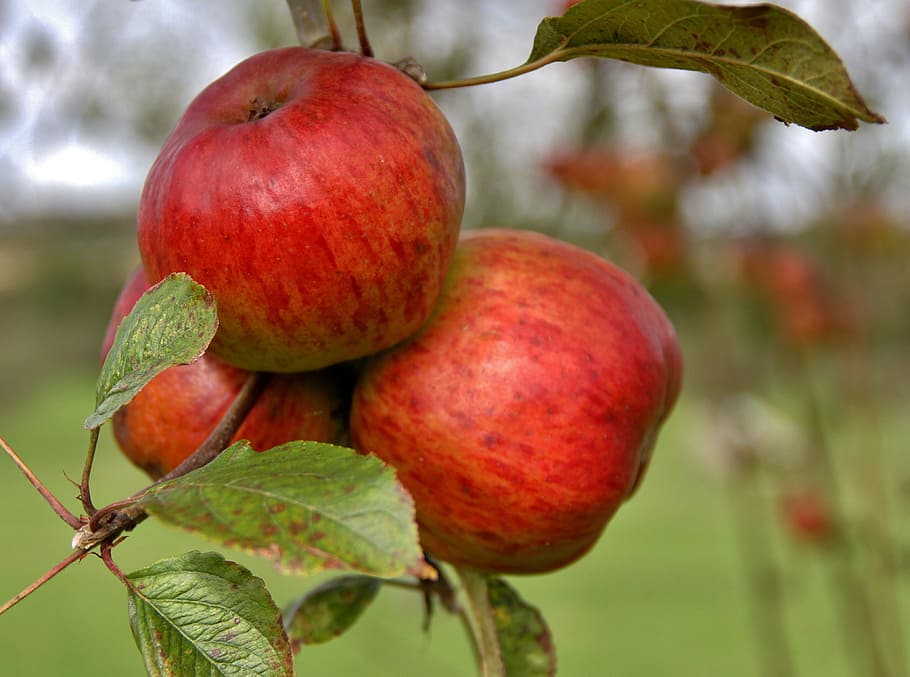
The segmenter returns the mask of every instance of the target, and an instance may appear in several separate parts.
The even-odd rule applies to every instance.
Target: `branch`
[[[94,427],[90,433],[90,440],[82,475],[79,495],[84,509],[88,515],[92,515],[97,511],[91,499],[90,484],[90,477],[100,432],[100,427]]]
[[[0,436],[0,447],[13,461],[31,483],[61,519],[74,529],[79,529],[85,522],[69,511],[37,477],[4,439]]]
[[[268,374],[252,371],[231,406],[207,438],[190,457],[164,476],[128,499],[111,504],[94,513],[90,522],[78,529],[72,543],[73,547],[86,551],[100,544],[109,543],[123,532],[133,528],[147,517],[147,512],[136,503],[149,489],[161,483],[184,475],[207,464],[228,446],[257,400],[268,380]]]
[[[0,616],[42,586],[74,562],[80,560],[88,554],[86,551],[76,549],[65,558],[46,573],[0,607]]]

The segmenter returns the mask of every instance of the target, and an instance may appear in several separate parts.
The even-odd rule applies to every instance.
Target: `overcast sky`
[[[142,182],[167,129],[196,92],[239,60],[260,48],[249,26],[248,2],[223,0],[76,1],[32,0],[22,3],[0,0],[0,226],[15,226],[18,216],[57,211],[129,212],[135,204]],[[691,194],[689,209],[705,216],[706,227],[727,225],[735,212],[756,211],[760,218],[793,220],[794,213],[811,213],[826,196],[826,169],[852,162],[857,173],[888,157],[910,158],[906,114],[910,93],[905,81],[910,47],[910,20],[904,0],[796,0],[784,3],[804,16],[841,53],[861,91],[890,122],[889,126],[864,126],[859,133],[814,133],[774,124],[765,135],[758,163]],[[541,195],[542,179],[536,167],[541,157],[565,141],[567,122],[583,97],[584,80],[575,64],[558,64],[513,81],[440,95],[438,99],[461,137],[467,136],[478,115],[495,128],[497,161],[504,166],[502,185],[484,188],[502,191],[520,210]],[[526,58],[537,23],[558,4],[541,0],[513,3],[480,0],[458,3],[428,1],[412,30],[417,59],[444,51],[455,38],[468,32],[474,37],[473,68],[486,73],[517,65]],[[706,101],[708,77],[696,74],[662,71],[656,80],[671,93],[674,106],[694,120]],[[634,91],[640,82],[631,75],[620,107],[627,142],[645,146],[656,141],[643,119],[642,96]],[[270,22],[280,44],[293,44],[294,37],[284,1],[259,4],[257,20]],[[895,208],[906,209],[910,188],[906,172],[889,193]],[[793,192],[793,185],[809,181],[814,199]],[[379,53],[391,61],[406,55]]]

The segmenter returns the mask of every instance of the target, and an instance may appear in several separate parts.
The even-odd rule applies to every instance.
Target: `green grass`
[[[756,677],[761,673],[750,621],[750,601],[735,541],[730,502],[721,485],[696,468],[686,447],[694,437],[693,405],[685,399],[663,433],[650,474],[636,497],[619,512],[592,553],[576,565],[545,576],[511,578],[512,584],[545,614],[553,632],[562,676],[677,677],[733,676]],[[90,557],[71,568],[0,619],[0,661],[5,675],[138,675],[144,672],[129,631],[125,591],[96,558]],[[304,649],[295,662],[300,675],[453,676],[473,674],[472,658],[458,622],[440,610],[428,635],[421,631],[422,600],[407,591],[386,588],[350,633],[325,645]],[[80,427],[93,402],[93,374],[79,374],[37,391],[30,398],[0,412],[0,432],[53,490],[74,508],[76,490],[64,476],[79,477],[87,436]],[[5,546],[0,559],[0,597],[9,598],[69,552],[70,533],[8,461],[0,461],[0,536]],[[835,677],[852,676],[829,595],[829,572],[822,559],[803,549],[784,548],[786,619],[801,675]],[[215,545],[149,520],[114,552],[123,570],[130,571],[161,558],[194,549],[218,549]],[[96,504],[123,497],[145,484],[142,475],[121,458],[105,429],[94,476]],[[322,580],[278,576],[267,563],[233,552],[226,553],[265,579],[280,605]]]

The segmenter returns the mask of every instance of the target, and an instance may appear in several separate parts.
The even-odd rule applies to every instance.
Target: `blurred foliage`
[[[879,611],[880,639],[895,662],[910,633],[907,595],[910,561],[910,462],[905,451],[907,382],[910,375],[910,174],[903,80],[910,64],[910,13],[902,3],[794,2],[782,3],[807,17],[841,51],[860,90],[893,124],[848,134],[810,134],[775,122],[691,74],[667,74],[612,62],[575,62],[511,82],[437,95],[463,143],[469,174],[467,227],[506,226],[533,228],[577,242],[614,260],[644,280],[676,324],[686,356],[685,397],[662,442],[651,478],[595,552],[568,575],[522,580],[521,594],[547,615],[567,675],[620,655],[621,674],[773,674],[767,642],[781,642],[798,675],[875,674],[845,663],[837,614],[855,624],[864,614],[838,602],[844,570]],[[151,3],[90,4],[80,17],[77,40],[69,42],[28,18],[13,36],[4,26],[11,6],[0,1],[0,40],[19,43],[18,77],[47,82],[53,94],[24,111],[9,70],[0,71],[0,134],[30,117],[35,147],[50,147],[74,135],[129,147],[146,165],[195,91],[248,52],[295,42],[285,3],[218,2],[155,6]],[[80,201],[78,209],[35,198],[20,214],[8,210],[18,197],[34,195],[14,175],[5,152],[0,167],[12,179],[0,187],[0,376],[0,433],[22,441],[22,455],[43,454],[42,468],[60,475],[56,449],[77,446],[59,427],[77,429],[90,404],[99,346],[115,295],[137,262],[133,226],[138,187],[126,201]],[[436,81],[497,70],[525,59],[538,18],[562,5],[541,0],[510,12],[502,3],[375,0],[364,4],[375,52],[391,62],[413,54]],[[347,666],[396,661],[415,650],[433,674],[459,674],[465,651],[435,653],[419,632],[414,603],[407,650],[391,651],[389,623],[377,622],[364,631],[351,660],[342,644],[323,665]],[[788,541],[793,509],[797,524],[836,524],[838,540]],[[125,475],[122,459],[109,458],[98,485],[112,487]],[[338,20],[349,44],[355,40],[346,3],[338,3]],[[125,614],[112,609],[120,643],[129,643]],[[157,557],[171,537],[166,531],[142,554]],[[23,585],[35,571],[31,554],[15,574]],[[753,609],[756,638],[747,639],[744,607]],[[393,601],[368,613],[379,618],[402,609]],[[62,551],[46,546],[40,556],[49,563]],[[288,595],[300,593],[298,583],[278,582]],[[37,606],[29,628],[46,622]],[[74,604],[95,603],[77,589]],[[86,406],[72,415],[78,390]],[[837,514],[812,515],[818,504]],[[627,620],[632,632],[613,636]],[[46,544],[46,527],[32,535]],[[678,665],[681,648],[692,664]],[[18,608],[4,623],[17,624]]]

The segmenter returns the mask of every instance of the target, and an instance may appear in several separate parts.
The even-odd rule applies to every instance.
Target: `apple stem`
[[[193,454],[168,473],[158,480],[158,483],[178,477],[203,466],[210,462],[228,446],[257,400],[268,381],[269,375],[265,372],[251,372],[238,394],[217,425]]]
[[[533,62],[529,62],[513,68],[490,74],[455,80],[435,82],[422,82],[422,87],[427,90],[437,90],[467,87],[503,81],[534,71],[560,59],[562,52],[557,50],[546,56]]]
[[[352,4],[359,43],[362,55],[366,57],[372,57],[374,54],[366,33],[364,17],[362,9],[361,0],[352,0]]]
[[[84,521],[69,511],[49,489],[44,485],[4,439],[0,436],[0,447],[9,456],[30,482],[61,519],[74,529],[79,529],[84,523]]]
[[[90,477],[100,431],[100,427],[95,427],[90,432],[89,448],[88,449],[81,479],[79,496],[86,514],[91,517],[96,511],[91,498],[90,483]]]
[[[286,0],[301,44],[310,48],[338,48],[337,28],[330,19],[325,0]]]
[[[505,673],[498,636],[488,594],[487,578],[485,574],[469,568],[456,567],[456,571],[461,581],[468,599],[474,622],[471,635],[477,645],[480,662],[480,672],[483,677],[505,677]]]
[[[73,563],[85,557],[88,553],[85,550],[75,549],[65,558],[46,573],[0,607],[0,616],[53,578]]]

